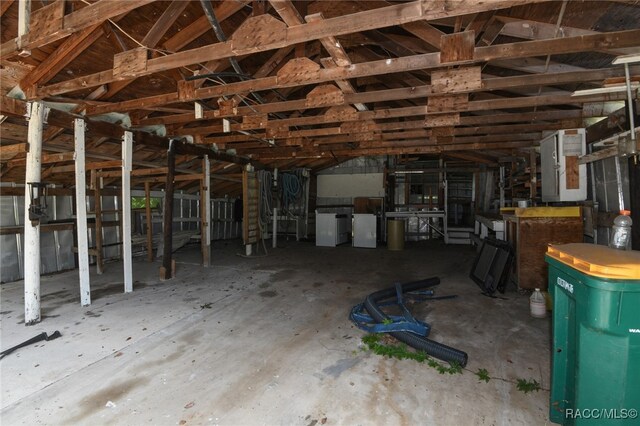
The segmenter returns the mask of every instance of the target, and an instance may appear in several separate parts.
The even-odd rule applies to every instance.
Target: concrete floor
[[[157,263],[150,264],[139,258],[134,264],[134,293],[122,294],[122,264],[108,263],[105,275],[92,274],[93,304],[85,309],[79,305],[77,270],[42,278],[42,323],[29,327],[23,326],[22,281],[1,285],[2,349],[10,347],[42,332],[60,331],[63,337],[18,350],[1,361],[1,424],[62,424],[66,425],[127,424],[323,425],[420,424],[534,425],[547,423],[549,390],[523,394],[512,382],[518,378],[535,379],[549,389],[549,321],[529,318],[527,297],[511,289],[501,298],[486,298],[467,276],[476,251],[467,246],[444,246],[440,242],[410,243],[403,252],[390,252],[385,249],[317,248],[311,243],[280,242],[284,247],[271,251],[268,257],[247,259],[234,255],[242,249],[238,241],[214,243],[211,269],[200,267],[198,246],[186,247],[177,252],[177,279],[159,283]],[[438,295],[457,294],[458,299],[433,301],[411,306],[414,314],[432,324],[432,338],[469,353],[468,370],[460,375],[442,375],[427,365],[408,360],[386,359],[360,349],[363,333],[348,321],[349,309],[371,292],[393,284],[439,275]],[[488,383],[480,382],[473,372],[485,367],[494,378]]]

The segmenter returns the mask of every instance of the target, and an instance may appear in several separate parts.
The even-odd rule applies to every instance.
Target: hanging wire
[[[554,36],[556,39],[560,30],[561,23],[566,9],[566,7],[568,0],[564,0],[561,7],[557,21]],[[546,58],[543,74],[546,74],[549,68],[551,55],[549,54]],[[540,96],[542,89],[542,84],[538,88],[537,96]],[[537,105],[535,105],[533,111],[536,112],[537,110]]]

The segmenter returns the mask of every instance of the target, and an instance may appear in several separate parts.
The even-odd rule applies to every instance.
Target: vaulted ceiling
[[[18,38],[19,1],[1,0],[2,113],[8,117],[1,126],[1,180],[24,181],[24,150],[18,147],[27,140],[21,100],[44,100],[53,108],[65,111],[53,115],[45,131],[43,177],[71,184],[73,178],[71,117],[81,115],[90,120],[86,155],[97,162],[120,158],[120,147],[113,126],[106,130],[95,121],[105,121],[138,130],[134,152],[134,166],[148,168],[164,164],[163,144],[170,138],[185,138],[177,167],[185,173],[198,172],[204,152],[219,160],[211,169],[219,178],[213,192],[223,193],[235,184],[240,165],[228,166],[228,161],[257,163],[270,166],[322,168],[353,157],[372,155],[432,155],[490,164],[506,154],[535,147],[545,131],[585,126],[591,119],[605,117],[620,107],[627,94],[623,91],[575,97],[573,91],[624,83],[624,68],[611,62],[616,56],[640,53],[640,1],[543,1],[539,0],[293,1],[288,0],[164,1],[141,0],[49,1],[32,0],[29,33]],[[640,66],[631,66],[632,79],[639,80]]]

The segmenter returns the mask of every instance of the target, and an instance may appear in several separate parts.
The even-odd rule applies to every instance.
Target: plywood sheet
[[[147,48],[143,47],[139,47],[114,55],[114,62],[113,75],[117,78],[126,78],[135,77],[145,72],[147,68]]]
[[[548,269],[544,257],[548,244],[560,244],[582,242],[583,238],[583,225],[581,217],[564,218],[550,217],[518,217],[517,222],[517,274],[518,286],[524,289],[547,288]]]
[[[431,84],[433,93],[449,93],[470,91],[480,89],[482,85],[481,78],[481,66],[474,66],[472,67],[463,67],[455,69],[441,70],[431,72]]]
[[[244,116],[242,121],[241,128],[244,130],[250,129],[265,128],[268,123],[268,118],[267,114],[260,114],[256,115]]]
[[[287,85],[298,85],[316,81],[319,79],[319,74],[320,66],[311,60],[305,57],[306,58],[296,58],[289,61],[277,72],[277,78],[278,84]]]
[[[435,128],[442,127],[454,126],[460,123],[460,113],[444,113],[442,114],[429,115],[425,117],[425,127],[431,127]]]
[[[427,112],[430,113],[447,112],[465,110],[468,106],[468,94],[457,94],[453,95],[433,96],[428,97],[427,108]]]
[[[440,48],[441,46],[440,61],[441,63],[445,63],[472,60],[474,56],[475,44],[475,31],[466,31],[450,34],[446,34],[441,37]]]
[[[280,42],[284,45],[286,44],[287,26],[283,22],[268,14],[250,17],[242,23],[242,25],[236,30],[231,38],[232,47],[232,51],[237,54],[242,53],[250,53],[254,51],[259,51],[261,46]]]
[[[313,108],[336,105],[344,103],[344,93],[337,86],[330,84],[323,85],[319,85],[309,92],[306,97],[305,104],[306,108]]]

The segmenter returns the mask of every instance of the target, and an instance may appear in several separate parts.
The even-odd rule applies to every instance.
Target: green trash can
[[[549,288],[553,303],[553,333],[551,385],[549,414],[552,422],[567,425],[640,425],[638,414],[640,410],[640,252],[615,250],[604,246],[589,244],[566,244],[548,247],[546,261],[549,265]]]

